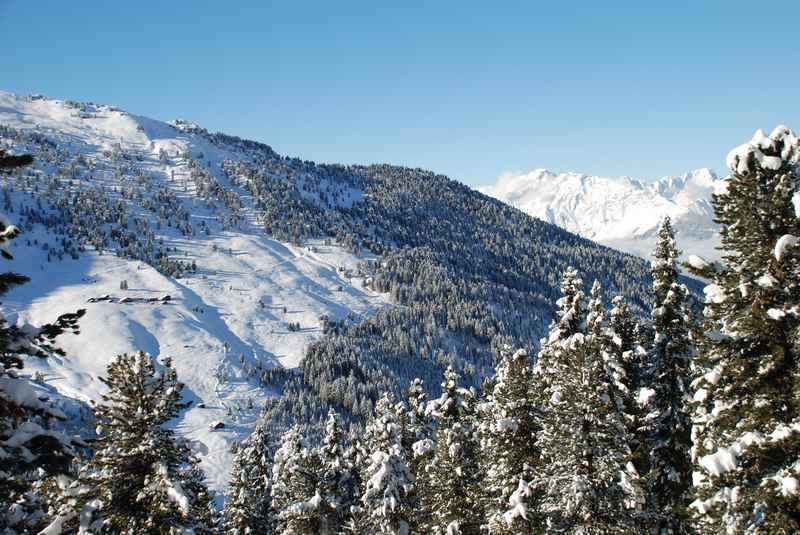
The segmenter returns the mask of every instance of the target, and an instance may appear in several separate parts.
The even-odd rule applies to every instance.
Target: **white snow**
[[[656,390],[649,388],[640,388],[636,396],[636,401],[639,406],[643,407],[649,404],[650,400],[656,395]]]
[[[509,509],[504,513],[503,517],[507,525],[511,526],[517,518],[527,519],[527,511],[526,500],[532,493],[532,489],[526,481],[520,479],[517,489],[512,494],[509,500]]]
[[[705,381],[711,385],[715,385],[720,381],[721,377],[722,368],[718,366],[708,372],[703,375]]]
[[[770,273],[766,273],[761,276],[755,281],[758,286],[765,288],[770,288],[774,286],[778,282]]]
[[[179,482],[168,480],[168,469],[164,463],[159,463],[155,472],[162,477],[164,486],[166,484],[167,495],[168,499],[177,506],[180,511],[184,514],[189,514],[190,510],[190,501]]]
[[[718,477],[730,471],[738,470],[738,460],[748,447],[762,445],[768,442],[776,442],[788,439],[793,434],[800,432],[800,424],[795,423],[790,426],[782,424],[771,433],[766,435],[759,432],[749,431],[742,434],[727,447],[720,447],[715,452],[700,458],[699,463],[708,474]],[[796,485],[796,482],[787,482],[789,486]]]
[[[756,131],[750,142],[739,146],[730,151],[726,159],[727,166],[732,171],[741,175],[745,175],[753,171],[753,166],[757,161],[761,168],[771,170],[779,170],[784,160],[789,160],[796,157],[800,146],[800,141],[788,127],[782,125],[775,128],[768,138],[761,129]],[[774,152],[782,146],[780,156],[769,156],[764,152]]]
[[[711,284],[704,287],[703,291],[705,295],[705,299],[707,303],[719,304],[724,302],[726,298],[724,290],[721,286],[715,284]]]
[[[736,469],[737,465],[737,456],[738,451],[731,448],[722,448],[713,454],[702,457],[699,462],[702,467],[709,473],[718,477],[726,472]]]
[[[800,241],[800,240],[797,236],[786,234],[781,237],[777,242],[775,246],[774,253],[775,258],[780,262],[785,255],[788,249],[796,246]]]
[[[774,308],[767,309],[767,315],[771,320],[779,321],[786,317],[786,313],[782,310]]]
[[[800,192],[795,192],[792,197],[792,202],[795,212],[795,216],[799,218],[800,218]]]
[[[780,493],[785,496],[797,495],[800,488],[800,482],[798,482],[798,479],[792,476],[777,476],[773,479],[775,479],[779,486]]]
[[[688,255],[687,259],[687,263],[692,267],[696,269],[704,269],[710,265],[708,261],[701,257],[697,255]]]

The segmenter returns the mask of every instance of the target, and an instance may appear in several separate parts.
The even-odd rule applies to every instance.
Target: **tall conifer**
[[[705,289],[706,334],[697,359],[700,370],[694,383],[693,452],[695,499],[692,506],[698,529],[705,533],[800,533],[800,347],[798,334],[800,303],[800,259],[796,246],[800,238],[797,159],[800,152],[800,141],[788,128],[778,127],[768,136],[759,130],[750,142],[735,149],[727,156],[731,172],[726,191],[712,198],[716,219],[721,226],[722,262],[714,265],[695,259],[691,262],[694,272],[712,281]]]

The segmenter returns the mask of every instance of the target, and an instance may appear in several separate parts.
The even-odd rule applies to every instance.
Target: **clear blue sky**
[[[756,128],[770,129],[780,122],[800,130],[800,2],[775,2],[768,10],[763,2],[713,1],[470,2],[200,1],[125,2],[0,0],[0,89],[115,104],[131,112],[161,119],[188,118],[207,128],[266,142],[282,153],[319,161],[350,163],[390,162],[436,170],[474,185],[490,183],[503,171],[545,167],[554,170],[653,178],[707,165],[721,171],[727,150],[747,140]]]

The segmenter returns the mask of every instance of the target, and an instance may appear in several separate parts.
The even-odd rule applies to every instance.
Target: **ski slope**
[[[245,223],[237,230],[224,230],[214,223],[220,215],[195,196],[185,162],[174,156],[164,163],[161,153],[200,155],[210,171],[222,182],[224,177],[215,171],[223,160],[245,157],[234,149],[224,149],[193,133],[189,123],[178,123],[179,128],[103,106],[87,105],[83,113],[61,101],[24,98],[0,91],[0,125],[44,134],[69,150],[97,162],[91,179],[113,191],[122,180],[102,165],[108,152],[119,148],[136,155],[138,167],[152,174],[158,188],[169,188],[190,212],[192,225],[207,221],[212,232],[187,238],[164,226],[159,237],[174,257],[196,263],[197,271],[181,279],[168,278],[146,263],[89,250],[77,258],[50,262],[40,244],[51,238],[42,226],[29,229],[11,245],[15,259],[5,267],[30,276],[33,281],[4,295],[3,306],[12,318],[42,324],[62,313],[86,307],[79,336],[64,336],[59,343],[68,356],[32,362],[26,373],[40,372],[64,395],[88,403],[98,401],[105,387],[100,380],[110,359],[118,353],[142,350],[158,358],[171,357],[194,405],[174,423],[177,430],[194,443],[213,490],[224,491],[232,461],[229,446],[248,434],[269,392],[259,384],[259,371],[273,367],[296,368],[309,345],[321,335],[321,316],[339,320],[349,315],[362,317],[390,304],[386,295],[372,292],[358,274],[358,264],[370,257],[357,257],[334,244],[314,240],[298,247],[268,238],[259,227],[246,192],[227,182],[223,185],[239,192],[244,204]],[[13,204],[35,201],[28,192],[14,192]],[[223,429],[210,430],[214,422],[224,422]],[[299,330],[289,330],[289,323],[299,324]],[[127,290],[120,289],[122,281],[127,281]],[[43,173],[56,171],[42,167]],[[88,302],[106,296],[106,300]]]

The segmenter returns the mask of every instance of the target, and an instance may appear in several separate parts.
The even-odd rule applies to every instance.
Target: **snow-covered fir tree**
[[[652,262],[652,270],[655,306],[652,312],[652,328],[654,336],[647,355],[647,371],[649,386],[640,391],[648,401],[646,407],[646,441],[649,451],[648,495],[650,512],[654,514],[653,521],[663,533],[686,533],[688,528],[685,522],[685,509],[688,504],[692,470],[690,460],[691,438],[691,421],[689,409],[691,374],[690,367],[693,348],[690,333],[691,316],[687,307],[688,288],[678,281],[678,251],[670,219],[666,216],[660,226]]]
[[[506,515],[512,495],[519,490],[520,481],[527,482],[532,480],[539,460],[536,438],[538,427],[538,411],[531,393],[533,375],[532,364],[524,349],[514,352],[504,351],[494,379],[490,396],[479,403],[480,425],[480,463],[483,475],[482,490],[484,497],[484,508],[489,534],[533,534],[541,525],[536,510],[536,504],[532,503],[533,496],[526,496],[528,511],[525,515]]]
[[[226,535],[270,535],[274,529],[275,518],[272,513],[271,490],[272,442],[262,422],[258,422],[253,431],[239,446],[232,469],[231,480],[224,509],[225,531]]]
[[[482,519],[480,507],[479,445],[475,417],[477,399],[473,390],[459,386],[459,376],[451,367],[444,372],[441,396],[427,404],[426,412],[433,417],[436,427],[436,445],[433,457],[424,475],[425,483],[420,497],[429,511],[428,525],[423,526],[423,532],[438,535],[471,535],[479,532]]]
[[[275,452],[272,470],[272,506],[277,518],[277,533],[297,535],[317,535],[321,529],[321,508],[323,499],[319,492],[319,486],[322,467],[319,457],[305,445],[299,428],[296,426],[282,435],[279,448]]]
[[[711,534],[800,532],[800,340],[798,336],[800,301],[800,256],[797,249],[800,233],[797,159],[800,154],[800,141],[787,127],[778,127],[768,136],[759,130],[750,142],[731,151],[726,160],[732,172],[726,191],[712,198],[716,219],[721,226],[722,263],[710,264],[696,257],[688,260],[694,272],[712,281],[705,289],[706,337],[702,340],[696,360],[700,369],[694,382],[693,451],[695,501],[690,505],[700,531]]]
[[[348,441],[348,445],[344,452],[344,456],[351,480],[349,491],[353,493],[353,501],[345,512],[343,510],[344,518],[342,532],[353,535],[362,533],[366,530],[369,523],[366,511],[362,504],[361,499],[365,492],[366,486],[365,476],[370,462],[370,456],[363,443],[360,436],[351,433]]]
[[[107,367],[107,377],[101,379],[108,388],[95,410],[98,438],[92,445],[92,458],[80,471],[78,479],[65,485],[61,505],[47,531],[48,535],[78,532],[84,533],[155,534],[212,533],[216,531],[216,517],[196,459],[187,444],[175,436],[175,431],[163,426],[189,405],[181,401],[183,388],[168,357],[157,363],[150,355],[141,352],[134,354],[120,354]]]
[[[413,488],[413,476],[409,469],[409,462],[402,444],[403,431],[392,397],[388,393],[377,401],[374,415],[368,424],[365,432],[366,448],[369,453],[368,465],[365,470],[363,476],[365,490],[361,498],[363,511],[362,518],[367,533],[387,535],[406,535],[410,534],[409,519],[414,513],[410,507],[409,498]]]
[[[19,373],[29,358],[45,358],[53,354],[65,354],[54,345],[56,337],[67,332],[78,333],[78,321],[85,311],[62,315],[54,323],[37,327],[32,325],[10,324],[0,308],[0,532],[9,534],[35,532],[42,522],[46,506],[42,502],[42,484],[46,478],[67,472],[71,461],[76,454],[75,447],[79,442],[56,429],[55,422],[67,419],[63,412],[34,388],[30,380]],[[8,246],[21,233],[19,228],[0,216],[0,253],[6,260],[14,260]],[[29,164],[33,161],[30,155],[12,156],[0,150],[0,174]],[[30,278],[11,272],[0,274],[0,296],[13,287],[28,282]]]
[[[403,436],[402,445],[409,464],[409,470],[415,477],[414,486],[409,495],[409,507],[413,512],[409,520],[411,533],[418,533],[429,521],[429,509],[422,499],[430,490],[425,488],[428,478],[424,476],[430,467],[435,449],[435,437],[431,416],[426,412],[427,398],[422,379],[416,378],[409,384],[407,399],[407,408],[403,424]]]
[[[583,329],[586,315],[583,288],[583,282],[574,268],[570,267],[563,274],[561,284],[561,291],[562,297],[558,299],[555,325],[551,326],[548,335],[548,341],[564,340]],[[547,350],[549,346],[545,343],[536,365],[541,366],[546,365],[542,358],[547,356]]]
[[[348,519],[348,513],[355,504],[356,496],[355,480],[352,475],[353,469],[345,455],[346,446],[338,415],[331,409],[326,422],[324,437],[318,453],[321,465],[321,471],[319,487],[319,493],[322,499],[320,506],[321,523],[320,528],[320,534],[334,534],[339,533],[341,528]]]
[[[548,355],[547,365],[538,369],[536,388],[543,389],[545,401],[542,407],[542,427],[537,439],[542,457],[541,467],[530,484],[521,486],[514,495],[509,514],[529,514],[521,499],[541,489],[540,511],[545,516],[547,533],[579,533],[590,534],[629,533],[636,530],[636,516],[644,503],[638,474],[630,461],[631,452],[624,418],[615,398],[613,379],[609,377],[603,351],[605,333],[602,306],[599,302],[599,286],[596,286],[588,316],[570,318],[578,325],[589,323],[585,328],[566,337],[561,334],[563,315],[554,322],[553,329],[541,352]],[[572,272],[566,274],[564,288],[579,296]],[[573,302],[571,310],[583,310],[583,306]]]
[[[643,422],[644,412],[638,394],[644,380],[644,371],[647,354],[639,339],[643,323],[641,319],[636,318],[624,297],[617,295],[612,300],[612,307],[609,314],[608,334],[611,342],[608,346],[609,353],[622,368],[617,384],[621,399],[632,452],[632,462],[640,475],[649,472],[649,454],[644,436]]]

